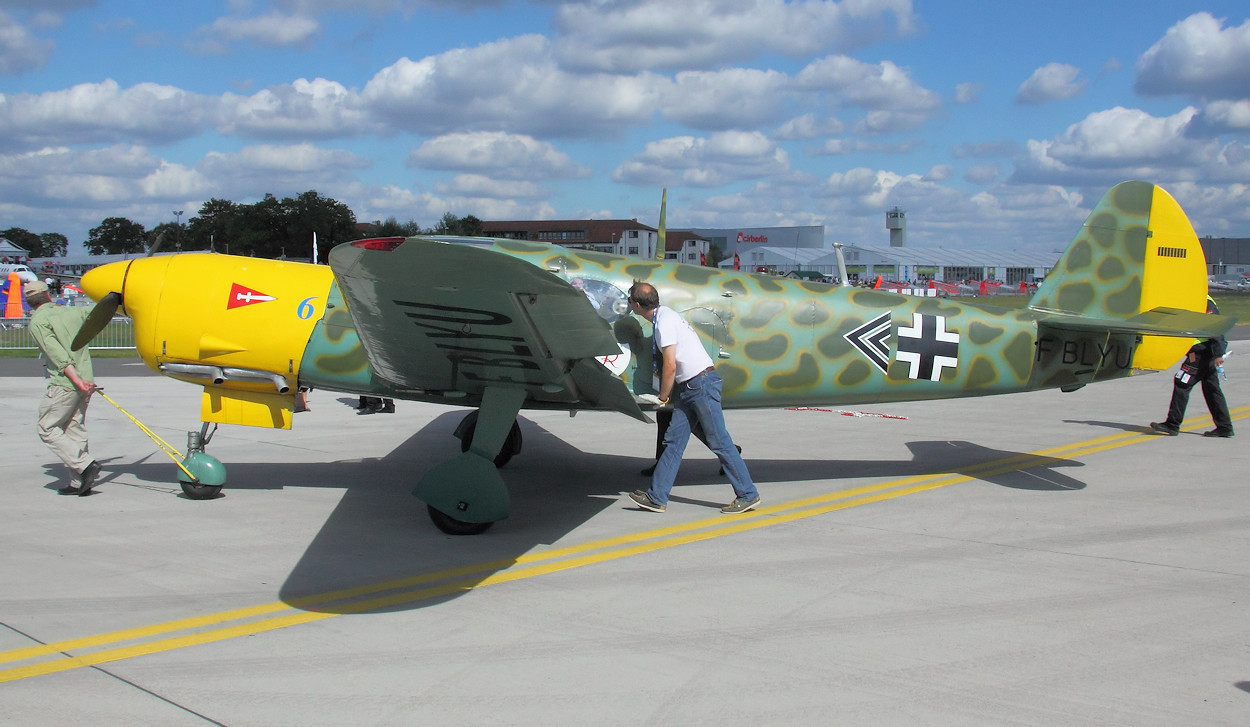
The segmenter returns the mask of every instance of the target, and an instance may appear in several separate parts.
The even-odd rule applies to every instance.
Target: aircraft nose
[[[97,267],[85,273],[81,279],[80,286],[85,294],[95,301],[99,301],[111,291],[122,295],[127,270],[131,261],[119,261]]]

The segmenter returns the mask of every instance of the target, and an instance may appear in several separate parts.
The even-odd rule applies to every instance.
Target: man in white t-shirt
[[[664,512],[694,422],[700,424],[706,434],[709,447],[717,456],[734,489],[735,500],[721,509],[725,514],[746,512],[760,504],[760,496],[740,455],[725,426],[721,404],[722,381],[696,333],[686,320],[674,310],[660,305],[658,292],[650,284],[638,282],[631,288],[629,299],[631,310],[652,323],[655,354],[659,377],[658,398],[663,402],[673,401],[673,418],[664,438],[664,451],[656,465],[649,490],[631,492],[629,497],[638,507],[655,512]]]

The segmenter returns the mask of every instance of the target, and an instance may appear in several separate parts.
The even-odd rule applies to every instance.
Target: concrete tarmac
[[[65,471],[34,434],[42,379],[0,363],[0,463],[0,723],[20,725],[639,725],[1245,725],[1250,711],[1250,454],[1250,372],[1233,356],[1225,388],[1240,434],[1232,440],[1201,437],[1211,423],[1199,394],[1180,437],[1148,435],[1147,423],[1164,417],[1172,383],[1167,372],[1083,388],[977,399],[854,407],[863,417],[822,410],[733,411],[726,415],[765,501],[747,516],[718,513],[733,494],[707,449],[692,442],[667,513],[633,510],[622,494],[647,483],[637,472],[651,462],[655,429],[618,415],[523,412],[524,450],[502,471],[513,496],[513,515],[478,537],[451,537],[436,530],[409,489],[424,470],[459,450],[451,433],[465,410],[399,401],[396,415],[356,416],[350,397],[317,390],[290,432],[223,426],[207,448],[229,471],[224,496],[203,502],[182,497],[172,460],[110,403],[93,399],[89,414],[92,451],[105,467],[95,495],[59,497]],[[98,376],[109,395],[178,450],[198,423],[199,389],[109,361]]]

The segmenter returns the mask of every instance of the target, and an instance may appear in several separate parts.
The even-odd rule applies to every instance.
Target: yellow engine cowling
[[[166,375],[205,386],[201,415],[204,421],[289,429],[302,355],[315,323],[321,318],[334,277],[327,266],[206,253],[189,253],[144,258],[105,265],[86,274],[81,282],[85,292],[96,300],[111,292],[122,292],[123,310],[133,321],[136,346],[145,364]]]

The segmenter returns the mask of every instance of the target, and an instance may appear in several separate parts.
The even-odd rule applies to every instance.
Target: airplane
[[[39,279],[32,270],[25,264],[20,264],[0,263],[0,279],[5,279],[12,273],[16,273],[23,283],[30,282],[34,282]]]
[[[425,471],[412,489],[438,528],[451,534],[479,534],[510,513],[509,493],[499,471],[523,446],[516,418],[521,410],[614,411],[648,424],[660,401],[653,395],[651,326],[629,312],[628,289],[639,279],[657,287],[663,304],[681,312],[698,332],[724,382],[725,409],[844,405],[980,396],[1056,388],[1065,391],[1175,364],[1195,339],[1222,335],[1236,320],[1205,313],[1207,284],[1204,254],[1184,211],[1164,189],[1143,181],[1117,184],[1100,201],[1055,268],[1023,309],[1007,309],[649,259],[630,258],[512,239],[416,237],[371,238],[337,245],[324,266],[202,252],[104,264],[83,276],[82,288],[98,305],[73,344],[86,345],[120,307],[132,320],[137,351],[147,366],[165,375],[202,387],[201,434],[205,444],[219,423],[289,429],[298,387],[471,407],[457,430],[461,452]],[[192,499],[214,498],[225,482],[223,465],[199,451],[208,460],[182,488]]]

